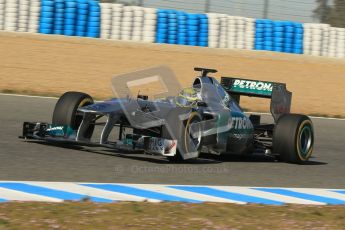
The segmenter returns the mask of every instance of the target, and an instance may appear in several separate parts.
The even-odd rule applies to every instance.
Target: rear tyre
[[[294,114],[286,114],[281,117],[278,121],[274,130],[273,139],[273,153],[278,155],[278,159],[285,162],[301,164],[305,163],[310,157],[313,151],[314,137],[313,124],[309,117],[304,115]]]
[[[79,92],[66,92],[61,96],[57,102],[53,113],[52,124],[55,125],[66,126],[70,126],[74,130],[78,130],[83,118],[83,114],[78,114],[77,111],[78,108],[89,105],[94,103],[92,97],[87,94]],[[90,138],[92,135],[94,129],[94,125],[90,125],[85,135],[86,138]]]
[[[186,154],[196,152],[200,153],[201,145],[201,137],[202,135],[200,127],[196,130],[197,136],[193,137],[191,133],[191,125],[202,121],[201,116],[196,112],[192,112],[186,120],[179,120],[178,113],[173,113],[169,115],[167,119],[167,123],[170,124],[170,133],[167,127],[163,126],[162,138],[171,139],[177,139],[177,152],[175,156],[167,157],[170,162],[174,162],[176,163],[185,161],[183,155]]]

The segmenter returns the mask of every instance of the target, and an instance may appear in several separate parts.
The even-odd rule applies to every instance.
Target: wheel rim
[[[313,135],[312,130],[310,125],[305,125],[302,129],[299,136],[299,146],[300,152],[303,157],[307,157],[312,147],[313,139]]]

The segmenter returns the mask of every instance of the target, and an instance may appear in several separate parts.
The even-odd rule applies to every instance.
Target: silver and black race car
[[[195,68],[200,74],[194,81],[191,88],[184,89],[176,96],[171,96],[150,100],[144,95],[139,95],[135,98],[128,97],[116,98],[101,102],[96,102],[87,94],[79,92],[66,92],[58,100],[55,107],[51,124],[39,122],[24,122],[22,138],[65,144],[92,146],[99,146],[119,150],[138,150],[148,154],[165,156],[171,161],[180,161],[198,158],[201,152],[219,155],[228,154],[247,155],[254,154],[263,154],[275,157],[279,160],[292,163],[305,163],[312,154],[314,141],[313,124],[308,116],[297,114],[291,114],[290,110],[292,93],[287,90],[285,84],[281,83],[226,77],[222,77],[220,83],[208,74],[217,73],[215,69]],[[261,115],[253,115],[247,116],[239,105],[241,96],[266,98],[271,99],[270,109],[274,122],[270,124],[261,123]],[[95,138],[94,131],[97,126],[103,126],[99,135]],[[111,138],[111,133],[116,133],[117,138]]]

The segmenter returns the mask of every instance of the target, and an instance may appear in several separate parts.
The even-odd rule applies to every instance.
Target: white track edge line
[[[41,96],[35,95],[31,95],[17,94],[1,93],[0,92],[0,96],[9,96],[20,97],[35,98],[50,99],[58,99],[58,97]]]

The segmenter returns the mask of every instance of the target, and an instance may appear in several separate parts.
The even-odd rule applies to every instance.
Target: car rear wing
[[[271,82],[237,78],[227,77],[221,77],[221,84],[231,97],[239,103],[240,103],[240,97],[245,96],[271,99],[270,108],[271,113],[275,121],[277,121],[281,115],[285,114],[290,113],[292,93],[286,89],[286,84],[284,83]]]

